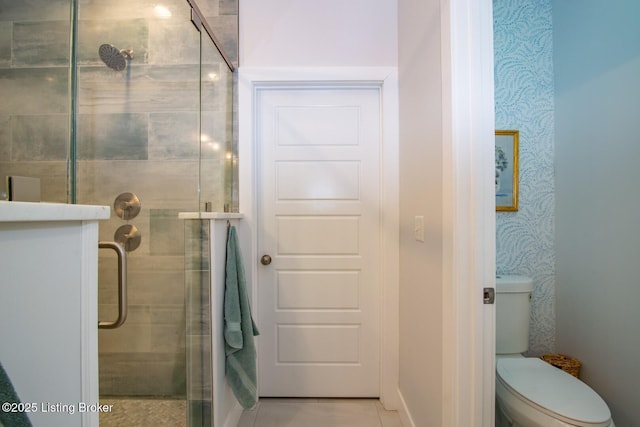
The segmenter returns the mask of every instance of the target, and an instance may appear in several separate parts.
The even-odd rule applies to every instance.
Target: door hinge
[[[494,304],[495,300],[495,290],[496,289],[487,287],[488,288],[484,288],[483,293],[483,303],[486,304]]]

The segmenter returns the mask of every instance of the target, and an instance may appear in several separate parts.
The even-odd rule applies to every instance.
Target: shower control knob
[[[141,205],[140,201],[136,195],[130,192],[126,192],[117,196],[114,202],[114,211],[116,215],[124,220],[129,220],[135,218],[139,213],[141,209]]]
[[[141,234],[139,230],[133,225],[127,224],[119,227],[116,231],[114,235],[114,241],[122,245],[127,252],[133,251],[138,248],[141,242]]]
[[[262,256],[260,261],[262,265],[268,266],[267,265],[271,264],[272,260],[271,256],[265,254],[265,255]]]

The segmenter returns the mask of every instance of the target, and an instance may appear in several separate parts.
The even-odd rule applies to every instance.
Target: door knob
[[[262,256],[260,261],[262,265],[268,265],[272,262],[272,258],[268,255],[266,255],[266,254]]]

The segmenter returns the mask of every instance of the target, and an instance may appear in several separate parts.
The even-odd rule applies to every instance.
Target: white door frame
[[[257,231],[258,217],[256,172],[255,127],[255,93],[262,88],[277,85],[333,84],[349,85],[374,84],[380,86],[382,95],[381,104],[382,140],[381,163],[382,249],[381,256],[383,260],[380,297],[381,305],[381,371],[380,398],[386,408],[397,409],[398,359],[398,298],[399,242],[398,163],[398,100],[397,73],[396,68],[378,67],[347,68],[250,68],[239,68],[238,80],[239,128],[238,140],[239,174],[240,188],[239,203],[251,229],[251,258],[247,265],[247,272],[253,279],[257,278]],[[257,298],[256,286],[253,286],[253,299]],[[258,304],[253,304],[254,311]]]
[[[482,305],[483,287],[495,288],[495,198],[494,177],[495,171],[494,144],[495,138],[494,95],[493,0],[442,0],[442,6],[443,146],[444,218],[449,219],[444,229],[444,271],[443,308],[444,317],[443,374],[443,425],[455,427],[476,426],[493,427],[495,416],[495,305]]]

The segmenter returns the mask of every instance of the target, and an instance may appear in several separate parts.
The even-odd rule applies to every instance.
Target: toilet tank
[[[530,300],[533,287],[533,282],[531,278],[525,276],[509,275],[498,275],[496,279],[496,354],[503,355],[511,354],[516,355],[524,352],[528,349],[530,312]]]

